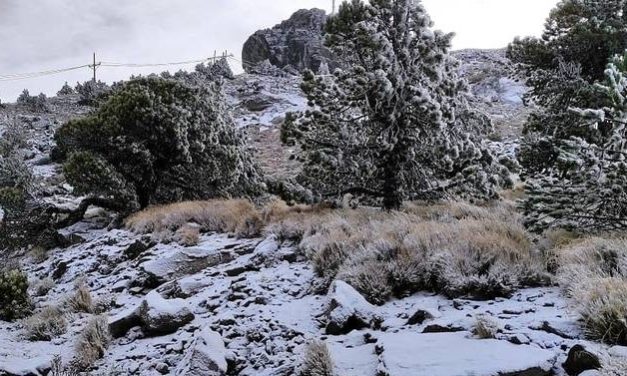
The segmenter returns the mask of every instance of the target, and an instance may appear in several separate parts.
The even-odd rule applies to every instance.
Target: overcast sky
[[[242,46],[247,37],[258,29],[273,26],[299,9],[316,7],[330,10],[332,0],[38,0],[0,0],[0,75],[31,72],[89,64],[95,50],[98,61],[152,63],[190,60],[211,56],[214,50],[226,50],[240,56]],[[438,29],[455,32],[454,48],[502,48],[516,36],[539,35],[545,19],[557,0],[423,0]],[[90,70],[86,69],[54,76],[14,82],[0,82],[0,99],[13,102],[23,88],[28,88],[32,94],[42,92],[52,96],[67,80],[73,85],[78,81],[88,80],[91,76]],[[109,82],[126,78],[130,75],[165,70],[161,68],[146,69],[109,68],[99,71],[99,78]]]

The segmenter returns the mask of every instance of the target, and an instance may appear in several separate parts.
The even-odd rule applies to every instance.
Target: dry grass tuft
[[[488,299],[498,296],[510,296],[519,286],[534,286],[549,283],[544,256],[535,250],[512,206],[478,207],[463,203],[447,203],[428,206],[410,202],[401,212],[386,212],[370,208],[327,210],[312,212],[291,212],[268,227],[268,231],[283,239],[298,241],[300,250],[309,257],[318,276],[329,284],[335,277],[345,280],[356,288],[372,303],[382,304],[392,295],[401,297],[421,289],[435,290],[453,297],[465,295],[480,299]]]
[[[235,200],[192,201],[151,207],[130,216],[125,223],[127,228],[136,233],[146,234],[151,233],[173,233],[186,224],[197,223],[202,231],[232,233],[242,237],[253,237],[259,235],[263,226],[261,214],[250,201],[241,199]]]
[[[177,230],[175,236],[176,240],[180,245],[187,246],[194,246],[198,244],[200,240],[200,231],[199,226],[193,224],[187,223]]]
[[[321,341],[315,341],[307,345],[305,352],[305,355],[300,373],[301,376],[335,376],[335,373],[333,369],[333,362],[329,351],[325,343]]]
[[[37,297],[42,297],[47,295],[49,291],[53,289],[56,285],[54,281],[51,278],[47,277],[43,279],[38,281],[33,284],[33,295]]]
[[[81,333],[75,345],[75,361],[80,370],[86,370],[93,366],[96,361],[104,356],[111,341],[111,336],[109,332],[107,318],[104,316],[96,316],[88,323]]]
[[[63,334],[67,331],[67,321],[64,312],[58,307],[45,307],[40,311],[25,319],[22,322],[27,338],[33,341],[49,341]]]
[[[602,341],[610,344],[627,345],[627,239],[622,238],[606,239],[594,237],[575,242],[556,250],[556,256],[558,267],[557,278],[560,285],[573,299],[583,320],[585,332],[589,338]]]
[[[498,323],[492,318],[488,316],[484,315],[479,315],[475,318],[475,322],[473,325],[472,331],[474,335],[481,339],[492,339],[496,338],[500,328]]]
[[[68,298],[67,303],[72,311],[75,312],[94,313],[94,304],[89,290],[85,283],[81,281],[77,282],[75,291],[73,295]]]

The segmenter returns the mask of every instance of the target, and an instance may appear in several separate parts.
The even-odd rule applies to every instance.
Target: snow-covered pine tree
[[[316,192],[319,198],[339,198],[346,194],[364,195],[378,200],[386,208],[398,208],[404,199],[431,199],[454,193],[484,198],[493,197],[497,186],[509,183],[506,168],[496,162],[487,150],[481,146],[479,139],[492,126],[487,118],[469,109],[465,99],[466,85],[458,76],[456,63],[448,53],[452,35],[432,30],[432,23],[424,7],[416,0],[372,0],[368,2],[353,0],[343,4],[336,15],[327,22],[327,44],[343,62],[346,69],[334,71],[334,77],[316,76],[310,72],[305,73],[302,87],[308,98],[310,107],[306,112],[289,116],[282,130],[283,142],[299,144],[304,168],[299,178],[300,183]]]
[[[609,106],[595,109],[572,109],[571,111],[589,124],[589,132],[597,135],[599,142],[591,143],[580,137],[573,137],[560,143],[556,163],[562,174],[558,176],[543,174],[528,182],[528,197],[524,203],[524,207],[528,225],[537,231],[550,227],[559,227],[574,228],[585,231],[594,230],[614,230],[627,228],[627,138],[625,133],[627,124],[627,59],[623,56],[616,56],[607,66],[605,83],[596,85],[598,95]]]

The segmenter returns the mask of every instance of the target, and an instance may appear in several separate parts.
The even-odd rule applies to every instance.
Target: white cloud
[[[0,35],[3,41],[0,47],[0,74],[29,72],[90,63],[92,51],[98,52],[99,60],[126,62],[156,62],[188,60],[212,55],[214,50],[227,50],[239,56],[244,40],[257,29],[270,27],[286,18],[297,9],[316,7],[330,10],[331,0],[53,0],[26,1],[22,0],[0,0]],[[457,32],[454,48],[495,48],[504,46],[516,35],[539,34],[544,19],[557,0],[423,0],[440,30]],[[0,98],[13,101],[24,87],[35,93],[54,94],[66,80],[72,83],[89,79],[90,71],[86,69],[61,75],[16,82],[0,82]],[[99,77],[108,81],[123,79],[134,73],[147,73],[151,70],[100,70]]]

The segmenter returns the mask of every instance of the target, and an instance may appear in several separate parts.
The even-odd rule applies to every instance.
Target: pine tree
[[[537,230],[541,230],[550,227],[564,227],[582,230],[614,230],[627,228],[627,137],[625,133],[627,122],[627,60],[623,57],[616,57],[607,65],[605,82],[595,86],[597,95],[609,106],[590,109],[571,109],[572,113],[588,125],[590,132],[596,134],[598,139],[597,143],[591,143],[580,137],[572,137],[559,143],[556,163],[562,173],[559,177],[543,173],[529,182],[527,190],[529,194],[524,204],[528,225]]]
[[[255,195],[262,189],[259,173],[228,113],[218,82],[202,87],[194,87],[172,80],[151,77],[135,79],[117,86],[95,113],[85,118],[71,121],[59,129],[55,135],[59,155],[65,157],[64,174],[77,193],[86,195],[97,204],[126,213],[152,204],[215,197]]]
[[[603,106],[594,90],[594,83],[604,78],[604,71],[608,60],[616,54],[622,53],[627,47],[627,0],[563,0],[551,11],[541,38],[516,39],[508,48],[508,55],[527,76],[527,85],[531,88],[525,97],[526,103],[532,103],[538,107],[531,115],[525,124],[521,160],[525,175],[542,174],[561,174],[557,160],[559,143],[573,136],[582,138],[591,143],[599,142],[599,133],[589,132],[585,121],[568,110],[572,107],[587,108],[598,108]],[[601,130],[611,125],[600,124]]]
[[[377,199],[386,208],[398,208],[404,199],[434,199],[450,193],[484,198],[493,197],[497,186],[508,183],[506,171],[479,142],[478,137],[488,131],[491,125],[487,118],[469,109],[465,99],[466,85],[457,75],[457,65],[448,53],[452,35],[432,30],[432,23],[423,6],[417,0],[373,0],[369,2],[355,0],[342,4],[336,15],[327,22],[327,44],[348,68],[336,71],[332,77],[316,76],[311,72],[305,73],[302,87],[309,101],[310,109],[303,113],[291,115],[282,129],[282,140],[287,143],[298,143],[302,152],[303,170],[298,180],[316,193],[319,198],[337,198],[350,193]]]

